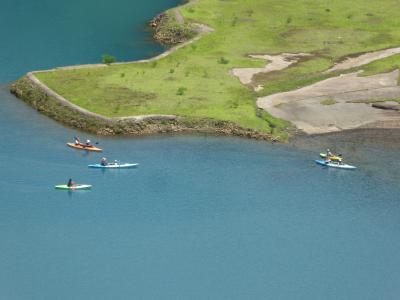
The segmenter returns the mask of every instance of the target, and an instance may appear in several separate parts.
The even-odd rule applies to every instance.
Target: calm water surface
[[[62,126],[36,112],[10,95],[4,83],[0,90],[0,299],[301,299],[398,299],[400,292],[400,178],[397,146],[362,141],[338,143],[337,149],[349,154],[351,162],[361,167],[355,172],[322,169],[314,164],[315,152],[326,144],[299,141],[297,148],[241,139],[200,136],[194,137],[185,136],[140,138],[103,138],[90,136],[104,148],[107,158],[140,163],[139,168],[131,170],[90,170],[85,165],[99,160],[100,154],[79,152],[65,147],[65,142],[74,136],[83,134]],[[0,77],[5,82],[12,80],[30,69],[96,61],[101,54],[115,46],[116,55],[125,59],[141,58],[161,49],[145,42],[147,37],[142,30],[136,31],[152,14],[177,3],[173,1],[114,1],[110,10],[105,3],[90,1],[64,3],[60,1],[15,2],[0,0],[3,8],[0,12],[0,22],[8,21],[8,28],[0,28],[7,47],[0,47],[1,61]],[[77,181],[94,185],[93,190],[70,193],[53,189],[54,184],[64,183],[70,176]],[[106,12],[115,21],[113,35],[97,32],[102,24],[94,15],[104,18]],[[96,34],[97,38],[87,41],[78,29]],[[119,34],[133,29],[133,34]],[[125,12],[121,17],[116,17],[117,12]],[[22,40],[29,39],[29,48]],[[30,27],[27,20],[36,22]],[[75,27],[64,25],[76,22]],[[60,17],[52,15],[57,10]]]
[[[1,41],[0,54],[0,82],[6,82],[19,77],[27,71],[51,68],[61,66],[101,62],[102,55],[107,54],[114,55],[120,61],[147,58],[162,51],[162,47],[151,39],[147,25],[148,21],[158,13],[177,4],[180,0],[149,0],[145,1],[133,0],[116,0],[112,1],[100,0],[37,0],[33,1],[25,0],[0,0],[0,37]]]

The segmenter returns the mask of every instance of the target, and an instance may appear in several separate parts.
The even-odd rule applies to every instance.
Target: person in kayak
[[[77,137],[75,137],[75,145],[81,145],[80,139]]]
[[[85,145],[85,147],[94,147],[91,145],[91,141],[88,139],[87,138]]]
[[[71,177],[68,181],[67,185],[68,187],[72,187],[76,185],[77,184],[73,181],[72,181]]]
[[[331,149],[327,149],[326,152],[325,161],[326,163],[330,163],[332,161],[331,158],[333,155],[331,151],[329,150]]]
[[[103,157],[100,162],[101,165],[103,166],[107,166],[108,164],[107,159],[104,157]]]

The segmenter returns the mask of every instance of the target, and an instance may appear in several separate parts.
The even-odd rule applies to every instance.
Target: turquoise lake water
[[[93,63],[101,62],[102,55],[107,54],[113,55],[120,61],[146,58],[161,52],[163,48],[152,40],[147,23],[152,17],[168,8],[175,6],[180,0],[150,0],[146,1],[130,0],[117,0],[113,1],[99,0],[71,0],[67,1],[57,0],[0,0],[0,36],[2,40],[0,50],[0,82],[5,82],[17,78],[28,71],[70,65]]]
[[[126,60],[146,57],[163,49],[150,42],[143,23],[161,10],[175,5],[177,1],[114,1],[111,9],[105,3],[92,1],[63,3],[43,0],[34,2],[1,0],[0,21],[9,26],[0,26],[0,31],[6,46],[0,48],[0,121],[0,299],[16,300],[35,299],[299,299],[398,299],[400,292],[400,173],[398,133],[387,139],[380,140],[381,133],[297,139],[292,145],[279,145],[245,139],[205,136],[160,136],[141,138],[109,138],[89,136],[102,147],[107,158],[141,163],[136,170],[89,170],[86,165],[98,161],[102,155],[75,151],[66,147],[65,143],[77,135],[84,138],[85,134],[63,126],[40,114],[9,94],[6,83],[30,70],[78,63],[95,62],[106,51]],[[314,164],[315,152],[333,145],[349,157],[349,162],[359,166],[358,171],[327,170]],[[78,182],[94,184],[93,190],[77,192],[55,191],[52,186],[67,181],[70,176]],[[95,17],[109,16],[108,27]],[[113,26],[112,34],[103,31]]]

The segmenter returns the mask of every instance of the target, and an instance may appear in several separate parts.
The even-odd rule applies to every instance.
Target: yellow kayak
[[[98,152],[102,152],[102,149],[96,147],[92,145],[93,146],[87,146],[83,144],[67,143],[67,147],[68,146],[72,148],[83,150],[90,151]]]
[[[330,157],[331,162],[332,161],[338,161],[338,162],[342,161],[343,158],[340,156],[334,156],[336,155]],[[322,158],[326,158],[327,156],[327,154],[325,153],[320,153],[320,157]]]

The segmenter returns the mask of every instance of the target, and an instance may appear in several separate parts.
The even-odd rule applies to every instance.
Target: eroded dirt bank
[[[370,103],[364,103],[372,100],[377,101],[383,101],[387,99],[400,98],[400,88],[397,84],[399,74],[399,70],[393,72],[366,77],[362,77],[357,73],[347,74],[332,78],[292,91],[275,94],[259,98],[256,105],[277,117],[290,121],[300,129],[309,134],[329,132],[355,128],[363,126],[366,127],[396,127],[400,126],[400,114],[396,111],[375,109]]]
[[[286,120],[294,124],[299,129],[310,134],[331,132],[357,128],[400,128],[400,101],[399,69],[391,72],[370,76],[362,76],[362,71],[336,76],[296,90],[274,94],[258,98],[257,106],[276,117]],[[364,65],[376,60],[400,53],[400,47],[362,54],[357,57],[349,58],[331,68],[325,72],[345,70]],[[251,77],[242,77],[241,82],[249,84]],[[379,105],[372,105],[379,101]],[[276,68],[271,62],[272,68]]]

